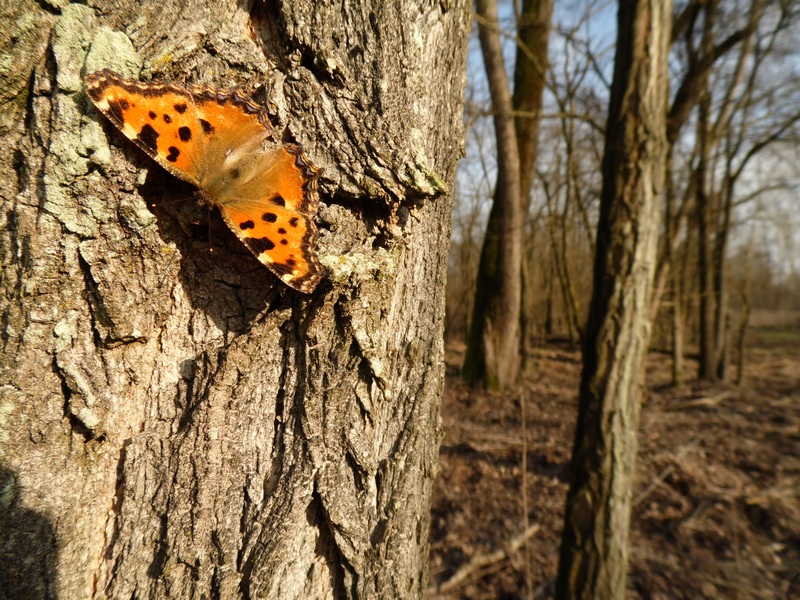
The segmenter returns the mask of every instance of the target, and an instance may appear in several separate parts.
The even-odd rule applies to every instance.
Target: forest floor
[[[795,329],[760,329],[751,335],[742,385],[691,382],[679,387],[670,387],[670,356],[652,353],[648,361],[648,385],[642,411],[631,530],[628,599],[800,599],[800,322]],[[457,378],[463,348],[450,346],[442,415],[445,432],[440,455],[440,469],[433,495],[429,597],[433,599],[549,598],[553,595],[577,404],[580,358],[578,350],[565,344],[549,343],[535,350],[531,374],[518,394],[504,396],[473,390]],[[691,360],[686,369],[697,369]]]

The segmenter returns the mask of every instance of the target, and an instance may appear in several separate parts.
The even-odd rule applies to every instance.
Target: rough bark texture
[[[557,598],[625,598],[627,553],[633,471],[637,450],[637,438],[644,359],[650,334],[649,315],[659,227],[659,214],[665,182],[666,150],[667,55],[670,36],[671,0],[620,0],[617,45],[603,163],[603,185],[598,230],[593,293],[585,339],[579,413],[572,464],[572,483],[568,495],[557,585]]]
[[[426,581],[430,491],[437,464],[443,367],[442,329],[450,212],[448,191],[461,150],[461,108],[470,5],[463,1],[330,4],[302,1],[145,0],[69,4],[57,1],[22,4],[1,23],[3,49],[25,47],[20,58],[0,63],[4,83],[0,142],[2,213],[2,370],[0,374],[0,598],[226,598],[419,597]],[[158,168],[89,106],[81,75],[105,67],[135,77],[249,86],[290,140],[301,143],[312,162],[321,167],[320,256],[330,275],[310,297],[288,290],[228,233],[218,214],[195,210],[191,189]]]

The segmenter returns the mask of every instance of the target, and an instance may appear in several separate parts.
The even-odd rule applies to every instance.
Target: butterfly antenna
[[[213,251],[212,238],[211,215],[212,211],[210,206],[207,210],[208,216],[207,220],[208,230],[208,236],[209,252],[212,253]]]
[[[159,205],[163,205],[167,206],[178,205],[191,201],[197,201],[198,194],[196,192],[188,196],[184,196],[174,197],[164,201],[163,197],[157,202],[150,201],[148,206],[152,209]]]

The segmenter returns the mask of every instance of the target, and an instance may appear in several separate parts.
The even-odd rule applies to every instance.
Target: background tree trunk
[[[513,114],[512,95],[505,68],[501,44],[496,0],[476,0],[476,10],[479,20],[479,36],[494,114],[494,124],[497,149],[497,177],[493,201],[482,250],[476,287],[476,293],[463,372],[468,381],[483,382],[489,389],[497,390],[504,389],[516,382],[520,363],[519,340],[521,299],[522,231],[523,223],[521,201],[520,158]]]
[[[700,379],[716,380],[716,347],[715,314],[714,269],[712,252],[713,242],[712,212],[714,203],[711,196],[713,191],[709,189],[708,170],[711,159],[709,139],[709,98],[706,96],[701,100],[697,127],[699,152],[698,161],[695,173],[696,180],[695,191],[696,221],[698,229],[698,246],[699,302],[699,352],[698,375]]]
[[[549,36],[553,9],[552,0],[522,0],[518,26],[518,46],[514,74],[514,88],[512,103],[515,113],[515,130],[520,160],[520,183],[523,226],[524,250],[522,259],[520,333],[520,371],[525,372],[530,358],[528,347],[534,328],[534,300],[538,295],[535,289],[532,276],[536,263],[536,255],[533,251],[534,228],[529,225],[530,215],[530,200],[538,155],[539,134],[544,93],[547,80]]]
[[[470,6],[465,2],[350,2],[345,8],[311,2],[121,1],[99,7],[71,3],[49,13],[33,2],[3,16],[0,31],[14,31],[14,46],[27,49],[4,77],[0,155],[7,178],[0,180],[3,337],[0,410],[0,539],[0,590],[15,598],[202,598],[420,597],[426,584],[430,491],[438,460],[439,400],[443,383],[443,313],[452,183],[461,145],[462,97]],[[330,275],[309,297],[288,290],[247,252],[222,224],[221,217],[172,200],[190,197],[194,190],[166,174],[88,106],[82,75],[105,66],[125,74],[219,85],[266,84],[255,91],[287,138],[302,144],[312,162],[322,168],[320,256]]]
[[[522,354],[520,344],[524,344],[529,322],[523,314],[523,244],[525,225],[538,150],[539,123],[547,72],[547,54],[552,5],[551,0],[523,0],[519,19],[513,95],[509,85],[502,54],[496,0],[477,0],[476,6],[479,22],[479,36],[490,90],[496,139],[498,172],[493,202],[482,249],[463,373],[467,380],[484,383],[489,389],[504,389],[516,383],[519,374]]]
[[[603,163],[603,181],[598,229],[593,293],[585,336],[579,410],[572,464],[572,482],[568,495],[557,585],[557,598],[625,598],[628,535],[644,361],[650,335],[649,315],[667,157],[666,119],[667,99],[667,65],[672,7],[670,0],[622,0],[619,4],[617,45]]]

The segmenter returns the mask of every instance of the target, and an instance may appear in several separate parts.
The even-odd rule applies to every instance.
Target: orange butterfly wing
[[[316,185],[319,173],[296,146],[280,144],[260,107],[237,94],[199,86],[180,87],[160,82],[146,83],[125,79],[109,70],[86,75],[87,93],[98,108],[129,138],[172,174],[199,187],[208,201],[219,208],[225,222],[250,250],[286,284],[304,293],[311,293],[324,275],[316,255],[317,230],[313,220],[317,210]]]

